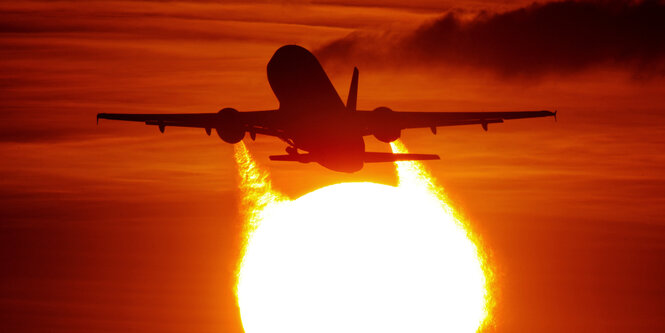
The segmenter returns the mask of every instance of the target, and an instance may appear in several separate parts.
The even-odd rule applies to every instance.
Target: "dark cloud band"
[[[470,20],[462,19],[460,15],[452,12],[405,35],[369,36],[355,33],[329,43],[317,51],[323,60],[350,59],[362,63],[393,65],[413,64],[418,65],[466,65],[477,68],[489,69],[504,74],[542,74],[550,72],[569,72],[606,64],[628,66],[639,72],[662,72],[665,55],[665,1],[622,2],[616,1],[588,2],[565,1],[532,5],[508,12],[496,14],[482,13]]]

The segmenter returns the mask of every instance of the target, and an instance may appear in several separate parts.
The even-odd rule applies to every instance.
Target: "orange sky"
[[[277,103],[266,80],[265,65],[278,46],[294,42],[313,50],[353,33],[388,36],[408,34],[454,8],[471,17],[481,10],[504,13],[527,5],[529,1],[409,1],[367,1],[303,1],[210,3],[206,2],[40,1],[0,2],[0,157],[0,250],[2,269],[0,288],[0,326],[2,331],[159,331],[242,332],[232,288],[241,227],[237,209],[239,196],[231,146],[200,130],[167,128],[164,135],[145,125],[103,121],[95,127],[96,112],[214,112],[226,106],[244,110],[277,108]],[[420,63],[380,61],[381,65],[360,65],[359,108],[370,109],[384,104],[396,110],[455,111],[530,109],[559,109],[559,122],[548,119],[522,120],[491,126],[487,134],[478,126],[439,129],[437,137],[424,129],[403,133],[402,139],[413,153],[438,153],[442,160],[426,163],[462,213],[468,217],[492,253],[500,281],[495,331],[663,331],[665,262],[665,127],[663,121],[665,86],[662,74],[662,37],[653,47],[656,61],[635,67],[636,60],[598,63],[573,70],[552,68],[537,75],[510,76],[476,64]],[[354,175],[338,174],[314,165],[269,163],[267,156],[285,149],[277,139],[259,136],[255,143],[245,139],[251,152],[272,172],[275,188],[294,197],[335,182],[361,180],[395,183],[392,165],[369,165]],[[329,59],[323,64],[344,100],[355,59]],[[388,151],[388,146],[368,137],[368,148]]]

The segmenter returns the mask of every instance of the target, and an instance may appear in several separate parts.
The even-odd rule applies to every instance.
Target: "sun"
[[[237,295],[243,326],[247,333],[283,332],[476,332],[488,318],[488,269],[480,252],[464,226],[434,188],[417,164],[398,164],[400,183],[397,187],[373,183],[342,183],[318,189],[295,200],[289,200],[273,192],[266,177],[261,177],[243,145],[237,155],[241,171],[250,164],[255,170],[242,178],[247,186],[247,175],[257,174],[253,181],[263,182],[263,187],[245,186],[246,203],[250,203],[248,238],[238,274]]]

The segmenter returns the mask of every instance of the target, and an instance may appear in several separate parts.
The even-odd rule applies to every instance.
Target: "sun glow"
[[[489,322],[491,299],[489,289],[491,273],[483,254],[467,227],[448,204],[442,190],[419,162],[397,162],[399,183],[397,187],[373,183],[345,183],[328,186],[309,193],[295,200],[291,200],[273,191],[266,172],[259,169],[244,145],[240,143],[236,147],[236,158],[240,170],[244,212],[247,219],[246,242],[238,273],[237,294],[243,326],[247,333],[284,332],[475,332]],[[394,152],[406,152],[406,148],[399,142],[391,145]]]

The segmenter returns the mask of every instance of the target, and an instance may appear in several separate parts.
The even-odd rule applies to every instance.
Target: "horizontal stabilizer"
[[[303,163],[308,163],[313,161],[311,154],[307,153],[308,154],[298,154],[276,155],[271,155],[270,154],[269,159],[273,161],[295,161]]]
[[[395,153],[373,152],[366,152],[365,155],[364,162],[368,163],[385,162],[405,161],[418,160],[438,160],[441,158],[437,155],[431,154],[422,154],[400,153]]]
[[[438,155],[430,154],[391,153],[383,152],[365,152],[363,155],[363,162],[370,163],[404,161],[417,160],[437,160],[441,158]],[[275,161],[295,161],[305,163],[316,161],[309,152],[304,154],[271,155],[268,159]]]

